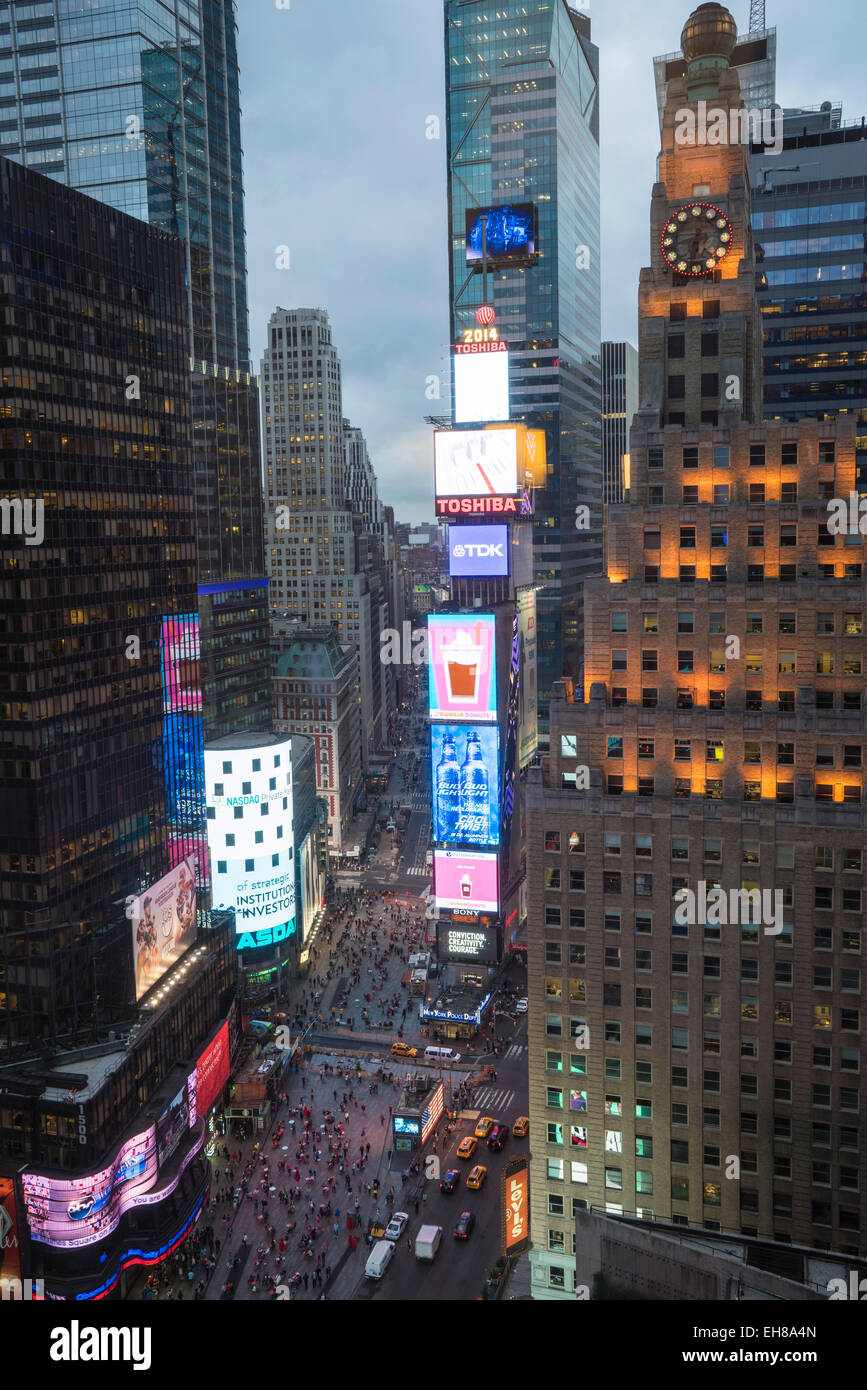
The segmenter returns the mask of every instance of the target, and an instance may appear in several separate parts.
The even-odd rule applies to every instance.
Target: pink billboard
[[[202,708],[202,696],[200,676],[200,635],[198,614],[163,617],[161,627],[164,704],[165,712],[200,712]]]
[[[32,1171],[25,1171],[21,1177],[27,1220],[32,1239],[59,1248],[78,1248],[101,1241],[116,1228],[124,1212],[146,1200],[145,1196],[157,1180],[156,1125],[148,1129],[125,1142],[108,1168],[84,1177],[65,1179],[49,1177]]]
[[[454,850],[434,850],[434,893],[437,910],[492,912],[498,912],[498,856],[494,853],[477,853]]]
[[[493,724],[497,718],[496,699],[495,620],[493,615],[448,615],[428,616],[429,664],[429,719]]]

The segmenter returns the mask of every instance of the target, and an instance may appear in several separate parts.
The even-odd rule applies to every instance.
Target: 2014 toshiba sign
[[[211,858],[214,907],[230,907],[235,909],[239,950],[273,943],[290,935],[295,929],[296,907],[291,750],[291,739],[259,734],[220,739],[205,748],[205,772],[208,838]]]

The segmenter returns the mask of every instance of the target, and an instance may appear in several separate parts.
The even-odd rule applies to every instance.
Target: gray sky
[[[422,417],[446,408],[424,396],[427,377],[447,374],[448,335],[442,0],[290,0],[290,9],[277,9],[277,0],[238,0],[251,337],[254,364],[258,372],[268,318],[274,306],[326,308],[343,369],[343,411],[367,438],[383,502],[394,506],[399,520],[433,519],[431,430]],[[600,57],[602,177],[602,335],[636,341],[637,274],[649,258],[649,206],[659,142],[651,57],[678,49],[680,30],[694,4],[689,0],[624,0],[605,4],[590,2],[589,14]],[[783,106],[842,99],[845,120],[867,114],[863,83],[864,8],[857,0],[831,0],[818,11],[812,0],[767,0],[767,23],[777,27],[777,99]],[[425,134],[427,116],[439,115],[443,138],[429,141]],[[741,31],[747,28],[749,0],[731,6]],[[290,247],[291,268],[276,269],[275,247]]]

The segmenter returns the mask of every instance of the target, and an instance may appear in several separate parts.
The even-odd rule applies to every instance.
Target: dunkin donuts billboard
[[[478,724],[494,724],[497,718],[496,685],[495,618],[490,614],[443,615],[428,616],[429,660],[429,716],[432,721],[471,722]]]
[[[476,853],[457,850],[442,849],[434,851],[434,895],[437,910],[448,912],[498,912],[498,857],[496,853]]]

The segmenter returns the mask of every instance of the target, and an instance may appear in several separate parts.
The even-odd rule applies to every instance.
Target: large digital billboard
[[[469,926],[458,921],[440,920],[437,924],[437,952],[439,961],[488,964],[496,964],[501,959],[500,938],[501,932],[497,929]]]
[[[322,904],[321,898],[320,877],[317,853],[316,834],[312,829],[303,843],[299,852],[299,860],[301,895],[300,913],[302,942],[306,940],[314,919]]]
[[[165,712],[193,713],[202,711],[202,695],[200,673],[200,635],[198,614],[163,617],[161,624],[161,655]]]
[[[163,616],[160,626],[160,644],[163,702],[163,763],[169,824],[177,828],[200,829],[204,827],[205,813],[203,778],[203,747],[204,743],[200,670],[200,638],[198,613],[175,616]],[[206,875],[207,864],[198,865],[201,874]]]
[[[296,909],[291,752],[291,739],[277,737],[270,741],[246,743],[241,736],[228,747],[226,739],[205,748],[205,777],[212,878],[212,906],[234,909],[238,949],[247,949],[272,943],[294,932]]]
[[[116,1228],[124,1212],[138,1204],[156,1181],[158,1171],[156,1125],[122,1144],[113,1163],[103,1171],[80,1178],[57,1179],[33,1172],[25,1172],[20,1176],[31,1239],[58,1248],[77,1248],[101,1241]]]
[[[442,615],[428,615],[429,669],[429,716],[431,720],[445,719],[453,722],[494,723],[497,717],[496,698],[495,620],[492,614],[472,615]]]
[[[456,497],[513,496],[524,480],[519,476],[517,427],[497,429],[467,430],[440,430],[435,432],[435,492],[438,497]]]
[[[516,425],[512,423],[505,425],[492,423],[487,426],[488,431],[516,430],[516,440],[519,486],[530,487],[534,486],[541,487],[545,486],[547,481],[547,458],[546,437],[544,429],[528,427],[522,424]]]
[[[434,843],[497,846],[499,841],[500,776],[499,771],[499,732],[496,725],[475,727],[453,724],[431,725],[432,811]]]
[[[186,857],[131,904],[132,944],[135,973],[135,988],[137,1001],[149,990],[195,941],[197,933],[196,910],[196,866],[194,857]]]
[[[445,911],[465,909],[481,912],[498,912],[498,854],[447,849],[434,850],[434,894],[436,909]]]
[[[230,1058],[229,1023],[227,1019],[198,1059],[196,1067],[188,1079],[189,1110],[191,1126],[199,1118],[205,1119],[229,1078],[231,1067]]]
[[[0,1279],[10,1281],[20,1278],[21,1271],[14,1180],[10,1177],[0,1177]]]
[[[503,1253],[508,1256],[516,1256],[529,1248],[530,1243],[529,1220],[529,1163],[527,1157],[522,1155],[508,1161],[503,1172]]]
[[[466,245],[466,260],[469,265],[480,265],[486,252],[489,265],[503,265],[526,264],[536,257],[538,240],[536,206],[532,203],[514,203],[466,210],[465,219]]]
[[[507,351],[456,351],[453,359],[454,381],[454,423],[459,424],[508,421],[510,412],[509,399],[509,355]]]
[[[503,524],[485,525],[462,524],[449,526],[448,547],[449,575],[453,577],[506,577],[509,572],[509,527]]]
[[[519,591],[517,598],[518,631],[520,674],[518,693],[518,765],[522,768],[530,762],[538,749],[537,641],[536,592],[532,589]]]

